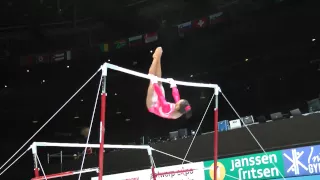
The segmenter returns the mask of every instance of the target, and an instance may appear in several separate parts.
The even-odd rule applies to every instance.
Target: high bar
[[[71,147],[76,148],[74,147],[83,148],[87,147],[94,148],[99,148],[100,146],[100,144],[89,144],[71,143],[59,143],[41,142],[34,142],[33,145],[39,147]],[[116,145],[106,144],[105,143],[104,148],[119,149],[146,149],[146,150],[151,148],[150,146],[146,145]]]
[[[106,67],[113,70],[118,71],[129,74],[139,77],[147,79],[151,79],[149,78],[151,77],[146,74],[138,72],[124,68],[120,67],[119,66],[108,63],[105,64],[107,64]],[[216,84],[212,84],[198,83],[190,82],[176,81],[174,82],[178,85],[188,86],[197,87],[214,88],[218,88],[220,87]],[[166,83],[170,83],[168,79],[160,78],[158,78],[158,82],[159,81]]]

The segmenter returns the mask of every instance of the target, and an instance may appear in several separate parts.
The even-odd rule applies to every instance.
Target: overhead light
[[[133,65],[137,65],[139,63],[137,61],[133,61]]]
[[[193,77],[193,75],[190,75],[190,77]]]
[[[26,70],[29,74],[30,70],[29,69]]]
[[[115,113],[119,115],[120,114],[122,113],[118,110],[118,111]]]
[[[113,94],[116,96],[117,96],[117,93]]]
[[[81,99],[80,101],[83,102],[85,100]]]
[[[312,39],[312,41],[316,41],[316,39]]]
[[[245,59],[246,63],[249,59]]]
[[[152,49],[151,51],[150,49],[150,53],[153,53]]]
[[[38,121],[35,121],[35,120],[31,122],[34,124],[38,123]]]
[[[193,135],[195,135],[195,131],[193,130],[191,130],[191,135],[195,136]]]
[[[67,68],[70,68],[69,64],[68,66],[67,64]]]
[[[76,115],[75,114],[74,119],[79,119],[80,118],[77,112]]]
[[[206,98],[203,92],[201,92],[200,100],[201,99],[205,99]]]
[[[127,122],[129,122],[131,120],[128,118],[124,120]]]
[[[4,85],[5,88],[7,88],[7,85]]]
[[[45,81],[46,80],[42,80],[43,84]]]
[[[108,59],[108,63],[109,62],[112,60]]]

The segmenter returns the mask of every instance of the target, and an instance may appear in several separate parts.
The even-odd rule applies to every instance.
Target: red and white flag
[[[194,28],[205,28],[207,26],[208,22],[208,18],[200,18],[202,19],[194,20],[192,24]]]
[[[145,43],[150,43],[158,40],[158,33],[156,32],[152,32],[154,33],[149,33],[145,34],[144,39],[145,39]]]

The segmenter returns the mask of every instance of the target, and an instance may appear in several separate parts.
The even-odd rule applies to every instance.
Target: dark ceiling
[[[157,46],[162,46],[164,50],[163,63],[164,76],[186,81],[218,83],[227,96],[243,116],[252,114],[256,115],[267,114],[277,111],[287,111],[293,108],[305,106],[305,101],[316,97],[319,92],[319,74],[318,65],[309,62],[320,57],[318,40],[320,29],[318,23],[320,14],[317,8],[317,1],[288,0],[278,4],[268,1],[241,0],[237,1],[200,1],[184,0],[175,1],[163,0],[135,1],[129,0],[59,1],[54,0],[32,1],[1,1],[1,43],[3,51],[1,55],[0,104],[1,121],[3,129],[1,133],[4,141],[18,147],[24,142],[62,106],[99,67],[102,63],[110,59],[112,63],[138,71],[146,73],[152,60],[150,51]],[[180,87],[181,95],[190,101],[195,115],[190,121],[183,120],[171,121],[160,119],[147,112],[145,105],[145,100],[148,81],[133,76],[111,71],[108,74],[107,89],[107,141],[122,143],[133,141],[144,135],[155,136],[166,135],[169,131],[184,127],[196,128],[212,94],[212,90],[199,88]],[[80,127],[89,126],[99,82],[99,73],[43,130],[34,140],[41,141],[72,141],[80,136]],[[159,41],[139,48],[122,50],[109,53],[102,53],[92,49],[92,44],[132,36],[151,31],[159,31]],[[72,48],[74,53],[71,61],[47,65],[38,65],[28,68],[19,66],[19,56],[37,53],[43,53]],[[202,30],[190,32],[183,39],[178,36],[176,25],[186,21],[210,15],[222,10],[228,14],[228,19],[225,23]],[[237,118],[221,97],[221,120]],[[94,124],[93,141],[97,141],[100,106],[98,103]],[[209,111],[204,126],[204,131],[210,131],[212,127],[212,111]],[[63,137],[60,133],[71,133],[72,137]],[[166,92],[171,99],[169,87]]]

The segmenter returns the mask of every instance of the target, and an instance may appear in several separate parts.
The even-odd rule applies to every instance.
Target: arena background
[[[123,1],[116,3],[110,1],[82,2],[61,2],[57,10],[57,1],[44,1],[28,3],[10,1],[2,3],[1,47],[0,95],[1,119],[2,124],[1,139],[3,143],[0,160],[4,163],[99,67],[102,63],[110,59],[112,63],[146,73],[151,62],[151,50],[158,46],[162,46],[164,50],[163,65],[163,75],[181,80],[214,83],[219,84],[241,116],[251,115],[258,116],[280,111],[286,113],[292,109],[299,108],[303,111],[308,111],[306,102],[319,96],[319,67],[318,63],[319,47],[317,40],[319,34],[317,1],[286,0],[281,3],[260,0],[255,2],[249,1],[228,2],[224,1],[204,1],[200,3],[193,1],[181,1],[174,3],[163,1],[156,3],[151,1],[133,6],[133,2]],[[212,91],[208,89],[184,87],[179,88],[182,97],[186,97],[192,104],[194,114],[192,120],[165,121],[148,113],[145,107],[145,95],[148,81],[116,72],[109,72],[108,77],[108,87],[106,143],[126,144],[139,141],[140,136],[158,137],[167,136],[168,132],[182,128],[195,130],[208,103]],[[86,142],[80,134],[80,129],[89,125],[99,78],[95,78],[33,141]],[[261,128],[254,132],[267,148],[278,148],[289,145],[317,141],[316,124],[304,124],[312,121],[287,121],[278,122],[284,126],[273,124],[260,124]],[[221,156],[258,150],[247,132],[243,129],[223,134],[227,140],[221,140]],[[220,11],[224,12],[224,21],[216,25],[180,34],[176,25],[211,15]],[[111,44],[115,41],[150,32],[158,32],[158,40],[152,43],[120,49],[112,49]],[[32,177],[32,156],[28,154],[3,175],[14,179]],[[21,65],[21,59],[28,57],[44,56],[71,50],[72,59],[55,63]],[[193,146],[208,153],[201,153],[204,157],[193,156],[199,159],[211,158],[212,139],[211,135],[203,135],[196,140],[204,143]],[[229,120],[238,118],[221,98],[220,120]],[[213,131],[213,111],[209,111],[201,130],[202,133]],[[130,169],[145,166],[144,164],[134,166],[129,162],[115,170],[106,167],[106,172],[123,172]],[[171,150],[185,152],[186,138],[167,148]],[[98,116],[96,116],[91,142],[98,142]],[[241,137],[243,149],[230,148],[232,143],[224,143],[231,141],[238,142]],[[101,52],[99,44],[110,43],[109,52]],[[58,152],[54,150],[43,150],[43,159],[47,152]],[[165,160],[161,164],[171,164],[175,161]],[[291,139],[281,139],[287,135]],[[231,133],[241,133],[236,136]],[[49,171],[57,169],[53,167]]]

